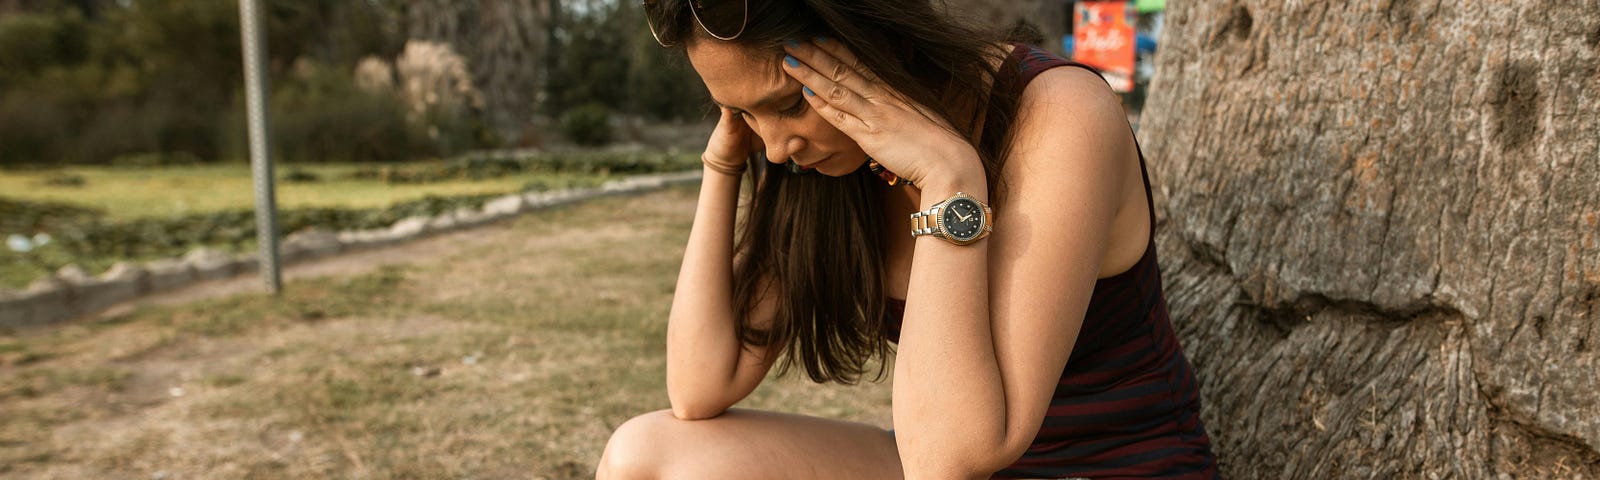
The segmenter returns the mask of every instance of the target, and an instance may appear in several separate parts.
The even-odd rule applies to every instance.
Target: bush
[[[320,176],[312,172],[304,170],[294,169],[289,171],[282,176],[283,183],[315,183],[321,180]]]
[[[6,227],[18,232],[48,232],[69,257],[84,259],[102,258],[135,259],[179,256],[191,248],[209,246],[240,250],[252,247],[256,239],[254,210],[246,208],[155,218],[112,221],[93,211],[66,211],[71,217],[53,218],[47,213],[63,207],[25,202],[0,202],[0,213],[15,208],[29,215]],[[462,208],[478,208],[498,194],[474,194],[451,197],[430,196],[382,208],[362,209],[340,208],[297,208],[280,210],[278,222],[281,232],[292,232],[312,227],[334,230],[384,228],[403,218],[420,215],[436,215]]]
[[[607,144],[612,140],[613,135],[610,110],[603,105],[596,103],[590,103],[570,110],[561,119],[561,129],[567,138],[577,144],[587,146],[597,146]]]
[[[544,154],[520,157],[512,155],[475,155],[438,164],[432,163],[412,166],[388,165],[360,168],[348,174],[349,179],[382,181],[391,184],[416,184],[468,180],[484,180],[531,172],[589,175],[630,174],[645,174],[689,170],[700,166],[698,157],[686,154],[627,152],[588,152],[564,154]],[[543,180],[536,180],[529,184],[542,189],[552,188]]]
[[[76,188],[85,186],[87,182],[86,178],[80,175],[64,173],[56,173],[45,177],[42,181],[43,185],[55,187],[71,187]]]
[[[433,153],[423,132],[406,121],[403,104],[390,93],[364,91],[356,87],[351,76],[337,69],[312,65],[300,81],[287,83],[273,92],[271,117],[274,158],[292,162],[379,162],[407,160]],[[243,153],[246,137],[238,133],[236,150]],[[244,110],[240,104],[238,117],[242,125]]]
[[[15,165],[46,162],[61,156],[61,141],[71,129],[68,115],[55,104],[26,91],[0,94],[0,165]]]
[[[192,166],[202,164],[202,159],[194,154],[183,152],[148,152],[115,156],[111,161],[111,165],[121,167],[161,167]]]
[[[0,17],[0,87],[20,78],[50,66],[75,64],[82,61],[87,56],[86,34],[86,23],[77,9],[67,9],[54,14],[11,13]]]
[[[96,209],[87,208],[65,203],[22,200],[0,197],[0,236],[15,234],[31,235],[37,233],[54,231],[67,225],[87,222],[104,216],[104,212]]]

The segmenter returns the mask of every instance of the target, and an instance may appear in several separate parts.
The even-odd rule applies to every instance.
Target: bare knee
[[[664,449],[672,444],[669,432],[673,422],[682,422],[675,418],[670,410],[659,410],[634,417],[617,428],[610,438],[601,457],[596,473],[596,480],[630,480],[659,478],[670,457]]]

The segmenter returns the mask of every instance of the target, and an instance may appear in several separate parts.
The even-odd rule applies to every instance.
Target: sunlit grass
[[[112,219],[163,216],[254,207],[253,183],[249,164],[234,164],[172,167],[68,167],[43,171],[0,170],[0,194],[15,199],[60,202],[103,210]],[[351,172],[371,165],[278,165],[276,171],[278,178],[291,171],[307,172],[319,177],[318,181],[301,183],[278,181],[275,187],[279,208],[317,207],[377,208],[429,196],[455,196],[517,192],[529,183],[597,176],[593,175],[530,172],[483,180],[454,180],[435,183],[393,185],[377,180],[348,179]],[[77,175],[83,179],[82,186],[50,185],[47,178]],[[426,165],[414,162],[407,167]]]

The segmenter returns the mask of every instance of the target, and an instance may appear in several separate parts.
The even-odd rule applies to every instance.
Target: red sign
[[[1078,1],[1075,8],[1075,18],[1073,60],[1098,68],[1115,91],[1128,92],[1132,90],[1135,61],[1136,31],[1130,20],[1132,13],[1127,2],[1122,0],[1094,1]]]

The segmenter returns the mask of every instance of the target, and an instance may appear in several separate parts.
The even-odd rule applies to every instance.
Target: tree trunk
[[[477,58],[473,59],[474,71],[485,94],[487,119],[503,139],[515,142],[528,124],[535,111],[535,100],[548,72],[542,68],[548,49],[548,31],[553,28],[550,0],[480,0],[482,14],[479,19],[479,44]]]
[[[506,141],[516,143],[537,109],[537,94],[542,88],[548,72],[551,33],[559,6],[558,0],[416,0],[406,4],[407,34],[409,38],[446,43],[466,58],[474,83],[484,95],[483,119]]]
[[[1241,478],[1458,477],[1600,477],[1600,248],[1600,16],[1600,0],[1288,2],[1252,1],[1172,2],[1141,131],[1162,216],[1159,241],[1172,316],[1204,386],[1204,417],[1226,476]]]

